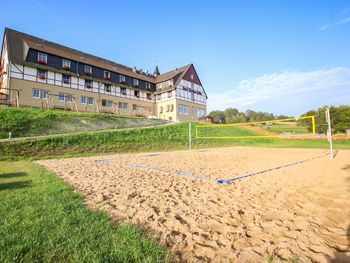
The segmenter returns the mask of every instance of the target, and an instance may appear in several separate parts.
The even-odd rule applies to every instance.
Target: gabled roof
[[[7,38],[9,53],[9,60],[18,64],[26,64],[26,56],[29,48],[73,60],[83,64],[86,64],[104,69],[113,72],[115,72],[135,78],[147,81],[151,83],[158,83],[172,79],[174,79],[174,87],[176,87],[179,82],[193,64],[187,65],[165,73],[161,74],[156,77],[152,75],[146,75],[135,71],[131,68],[115,62],[80,51],[49,41],[14,30],[9,28],[5,28],[5,34]]]

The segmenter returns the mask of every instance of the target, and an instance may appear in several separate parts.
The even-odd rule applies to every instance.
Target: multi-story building
[[[55,43],[7,28],[5,28],[1,52],[0,71],[0,104],[18,107],[28,107],[50,109],[59,109],[94,112],[105,112],[129,116],[140,116],[161,118],[173,121],[182,121],[195,120],[206,115],[206,106],[207,96],[195,69],[193,64],[188,65],[160,75],[157,65],[153,74],[136,68],[132,68]]]

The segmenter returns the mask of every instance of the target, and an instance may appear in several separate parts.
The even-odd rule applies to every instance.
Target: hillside
[[[39,109],[27,109],[5,108],[0,108],[0,139],[4,138],[8,138],[8,133],[11,132],[13,138],[20,137],[24,137],[77,132],[104,130],[152,126],[166,124],[166,120],[154,119],[124,117],[108,114],[86,113],[68,112],[57,110],[44,111]]]

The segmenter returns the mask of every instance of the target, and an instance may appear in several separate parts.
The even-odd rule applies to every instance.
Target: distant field
[[[197,132],[198,137],[208,137],[212,138],[217,137],[223,138],[221,137],[246,136],[256,136],[263,135],[259,133],[240,126],[226,125],[198,125]]]
[[[74,132],[90,131],[136,127],[152,126],[156,125],[165,124],[166,120],[154,119],[122,117],[110,114],[85,113],[69,112],[58,110],[22,109],[10,108],[0,108],[0,138],[8,138],[8,132],[11,132],[14,138],[19,137],[36,136]]]

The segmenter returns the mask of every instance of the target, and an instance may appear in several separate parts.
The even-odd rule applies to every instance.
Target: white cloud
[[[305,72],[299,71],[284,71],[277,73],[268,74],[240,81],[235,87],[225,92],[208,94],[208,105],[209,111],[214,110],[222,110],[229,107],[235,107],[241,110],[250,109],[267,111],[276,113],[293,114],[300,114],[309,109],[326,104],[338,104],[345,103],[350,104],[346,99],[350,93],[350,68],[340,67]]]
[[[327,23],[323,25],[318,28],[319,31],[323,31],[337,26],[345,24],[349,22],[350,22],[350,16],[348,16],[344,17],[344,16],[348,14],[350,11],[350,7],[349,7],[342,10],[339,15],[343,17],[342,19],[338,19],[337,21],[331,23]]]

